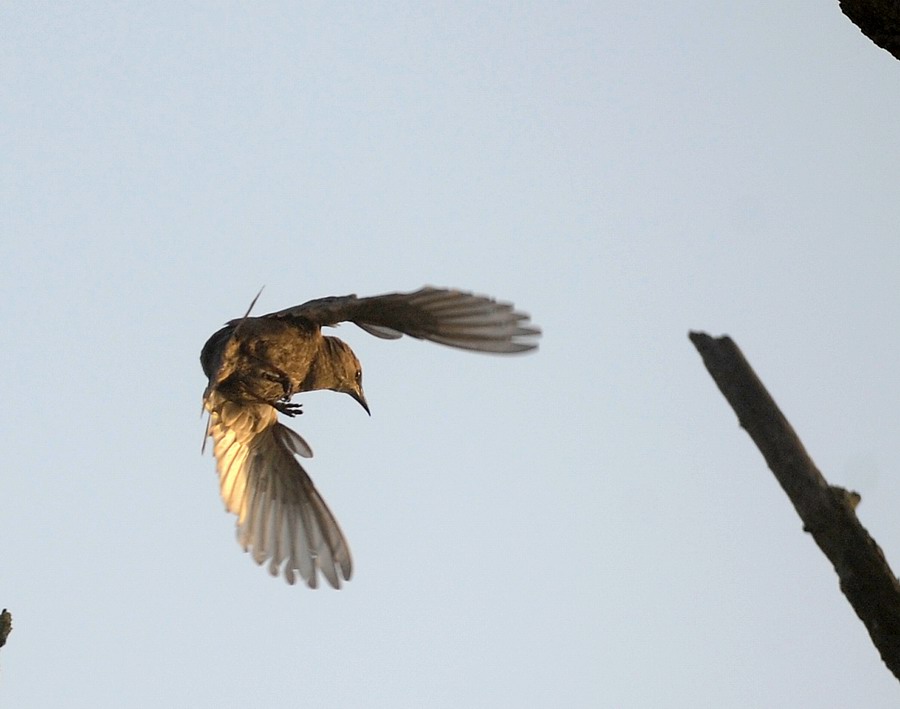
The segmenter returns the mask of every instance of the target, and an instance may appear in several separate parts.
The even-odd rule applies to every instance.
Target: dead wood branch
[[[867,629],[884,662],[895,676],[900,680],[900,584],[888,565],[880,548],[860,523],[854,510],[860,496],[838,487],[830,486],[813,462],[793,429],[733,341],[727,336],[714,338],[704,333],[693,332],[689,335],[718,387],[737,415],[739,421],[762,453],[769,467],[792,502],[807,531],[832,564],[839,578],[840,588]]]

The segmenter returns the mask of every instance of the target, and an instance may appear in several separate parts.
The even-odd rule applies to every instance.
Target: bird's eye
[[[355,373],[355,381],[358,383],[362,382],[361,381],[362,375],[361,369],[357,369]]]

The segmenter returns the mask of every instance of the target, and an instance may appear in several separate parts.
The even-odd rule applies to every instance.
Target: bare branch
[[[807,531],[832,564],[839,577],[841,590],[865,625],[884,662],[895,676],[900,680],[900,584],[888,565],[881,550],[860,523],[854,511],[860,496],[841,488],[830,486],[810,458],[796,434],[734,342],[728,337],[713,338],[704,333],[693,332],[689,335],[718,387],[737,415],[739,421],[762,453],[769,467],[792,502]]]
[[[844,14],[872,41],[878,46],[892,54],[895,58],[900,59],[900,4],[895,0],[839,0],[840,7]]]
[[[4,647],[8,636],[12,629],[12,616],[5,607],[0,614],[0,647]]]

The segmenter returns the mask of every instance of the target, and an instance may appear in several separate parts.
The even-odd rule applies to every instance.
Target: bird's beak
[[[363,407],[367,414],[371,415],[371,413],[362,390],[361,388],[354,390],[346,392],[359,403]]]

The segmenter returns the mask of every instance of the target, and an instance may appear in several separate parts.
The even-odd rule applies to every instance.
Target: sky
[[[860,492],[858,515],[897,569],[900,565],[900,331],[900,238],[900,63],[866,39],[829,1],[581,3],[7,2],[0,9],[0,191],[3,450],[0,495],[0,605],[11,610],[15,627],[0,655],[0,705],[11,707],[698,707],[896,707],[900,691],[838,587],[837,579],[705,370],[687,335],[691,329],[733,336],[829,481]],[[415,290],[425,284],[466,289],[512,301],[544,329],[539,352],[513,358],[471,354],[415,340],[381,341],[348,324],[337,330],[362,360],[371,419],[348,397],[322,391],[300,397],[305,414],[292,423],[316,451],[306,467],[351,542],[355,576],[341,591],[287,586],[240,551],[202,440],[200,347],[227,320],[242,315],[260,287],[259,314],[323,296]]]

